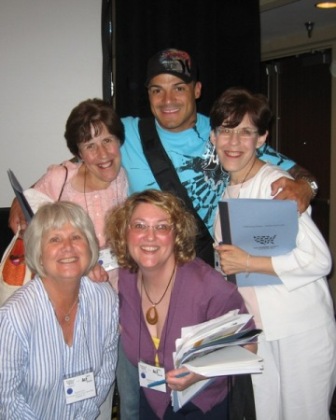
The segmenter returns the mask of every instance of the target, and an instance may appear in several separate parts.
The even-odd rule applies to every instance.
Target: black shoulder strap
[[[155,178],[161,190],[171,192],[181,198],[191,213],[195,216],[198,226],[199,233],[197,238],[196,249],[197,255],[208,263],[213,266],[214,262],[213,240],[204,222],[196,211],[188,194],[185,188],[181,183],[176,171],[159,138],[155,125],[155,120],[152,118],[139,119],[139,130],[143,151]]]
[[[65,165],[61,164],[62,168],[63,166],[65,170],[65,178],[61,188],[60,193],[58,197],[57,201],[60,201],[63,193],[64,189],[68,176],[68,169]]]

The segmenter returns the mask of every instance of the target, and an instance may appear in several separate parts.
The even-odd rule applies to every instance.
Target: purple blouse
[[[220,273],[198,258],[177,268],[175,281],[171,297],[168,313],[162,333],[159,348],[157,352],[161,364],[167,372],[174,369],[172,354],[175,350],[175,340],[181,336],[181,328],[210,320],[238,308],[242,314],[247,312],[243,299],[234,285],[226,281]],[[137,288],[137,273],[131,273],[127,270],[120,268],[119,277],[120,319],[122,344],[127,357],[136,367],[140,360],[146,363],[154,364],[156,350],[146,325],[141,309],[141,297]],[[223,376],[216,379],[203,391],[191,400],[202,412],[206,412],[226,398],[228,391],[228,377]],[[154,412],[161,418],[170,402],[170,391],[167,387],[167,393],[159,392],[148,388],[144,388],[145,395]],[[247,327],[255,326],[251,320]]]

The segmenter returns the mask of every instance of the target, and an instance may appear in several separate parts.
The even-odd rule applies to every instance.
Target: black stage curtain
[[[102,84],[103,98],[110,103],[112,103],[112,97],[113,93],[112,89],[113,83],[113,75],[112,68],[113,64],[112,55],[113,43],[112,45],[113,38],[112,13],[113,3],[112,5],[113,0],[102,0],[101,19],[101,29],[102,51],[102,55],[103,59],[102,64]]]
[[[198,104],[198,111],[207,115],[215,98],[228,87],[238,85],[259,91],[260,36],[259,0],[115,0],[115,56],[116,60],[115,91],[116,109],[120,116],[132,115],[145,116],[150,115],[147,98],[147,93],[144,85],[147,59],[161,49],[172,47],[188,51],[198,62],[200,80],[203,86],[202,95]]]

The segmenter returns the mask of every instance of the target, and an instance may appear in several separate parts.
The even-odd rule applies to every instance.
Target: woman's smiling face
[[[155,269],[175,261],[174,247],[175,243],[175,233],[168,214],[162,209],[152,204],[146,203],[140,203],[135,209],[130,220],[127,237],[128,250],[131,256],[138,265],[140,269],[145,268]]]

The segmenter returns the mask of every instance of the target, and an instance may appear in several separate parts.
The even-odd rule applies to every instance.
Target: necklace
[[[161,303],[161,302],[166,294],[171,283],[175,272],[176,266],[174,266],[172,273],[166,288],[163,294],[160,299],[156,302],[153,302],[149,296],[142,276],[141,278],[142,284],[144,288],[145,292],[146,295],[152,306],[147,310],[146,314],[146,318],[147,322],[151,325],[153,325],[157,324],[158,320],[158,313],[156,309],[156,306]]]
[[[250,174],[257,160],[256,158],[255,158],[252,165],[251,166],[248,171],[245,175],[241,183],[238,182],[237,185],[241,184],[240,185],[240,186],[237,197],[235,198],[239,198],[240,194],[240,192],[244,184],[247,179],[247,178]]]
[[[113,191],[107,192],[109,193],[107,194],[112,194],[112,198],[110,198],[110,200],[114,200],[114,204],[117,205],[121,203],[122,201],[119,195],[119,192],[123,187],[120,186],[119,175],[118,175],[115,180],[111,181],[110,186],[112,182],[114,182],[114,186]],[[87,167],[85,163],[84,164],[84,174],[83,191],[86,210],[90,216],[87,198]],[[101,192],[99,191],[104,189],[96,187],[92,192],[97,194]],[[104,196],[107,193],[103,192]],[[88,191],[89,194],[91,192],[89,191]],[[107,196],[110,197],[110,195]]]
[[[88,203],[87,205],[86,190],[86,185],[87,169],[86,164],[83,165],[85,165],[84,168],[84,182],[83,189],[85,204],[88,215],[89,214]]]
[[[70,320],[70,318],[72,311],[77,303],[78,303],[78,297],[77,297],[73,304],[66,315],[64,317],[64,321],[68,323]]]
[[[78,302],[78,296],[77,296],[74,302],[71,306],[68,311],[64,316],[63,318],[66,323],[70,323],[69,322],[71,318],[71,314],[75,306]],[[57,318],[56,310],[55,306],[51,300],[51,302],[55,312]]]

